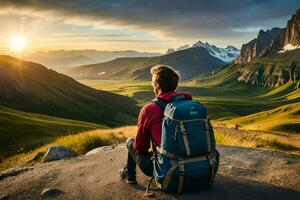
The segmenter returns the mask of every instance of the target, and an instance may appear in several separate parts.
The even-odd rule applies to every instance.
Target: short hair
[[[162,92],[168,92],[173,91],[177,88],[180,77],[180,75],[178,71],[169,66],[165,65],[156,65],[152,67],[150,71],[152,75],[156,75],[156,80],[155,80],[161,87]]]

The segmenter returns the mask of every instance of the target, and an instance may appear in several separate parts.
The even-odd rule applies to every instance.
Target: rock
[[[284,45],[289,44],[293,45],[294,46],[298,46],[300,43],[300,9],[296,11],[296,12],[288,22],[286,28],[284,41]]]
[[[87,156],[99,153],[100,152],[107,151],[108,150],[112,150],[113,148],[113,146],[104,146],[97,148],[93,149],[85,154]]]
[[[241,50],[240,55],[236,58],[235,63],[241,64],[239,63],[245,63],[249,62],[255,58],[256,57],[260,56],[268,46],[269,45],[270,45],[273,40],[281,34],[285,30],[278,28],[273,28],[270,30],[265,31],[261,30],[259,32],[258,37],[245,44],[243,44]]]
[[[47,151],[44,157],[44,161],[49,162],[47,161],[59,160],[63,159],[68,158],[79,156],[79,154],[72,149],[64,146],[50,146]]]
[[[17,167],[19,168],[15,168],[9,169],[0,173],[0,180],[1,180],[7,177],[11,176],[15,176],[20,174],[24,172],[32,169],[32,167]]]
[[[41,194],[42,198],[52,198],[62,194],[63,194],[65,193],[61,190],[56,188],[47,188],[43,190]]]

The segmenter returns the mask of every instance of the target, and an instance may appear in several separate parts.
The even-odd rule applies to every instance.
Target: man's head
[[[175,70],[171,67],[166,65],[156,65],[152,67],[150,71],[152,75],[152,85],[154,89],[155,95],[157,95],[161,93],[164,93],[176,90],[180,76],[179,72]]]

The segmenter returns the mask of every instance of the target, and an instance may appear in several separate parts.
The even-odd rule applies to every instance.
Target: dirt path
[[[124,145],[120,145],[112,150],[108,149],[92,155],[79,157],[74,159],[57,161],[35,165],[33,169],[17,176],[10,177],[6,178],[0,182],[0,195],[6,196],[7,199],[41,199],[41,192],[46,188],[54,187],[62,190],[66,193],[61,195],[55,199],[147,199],[144,195],[145,186],[149,179],[138,172],[138,185],[134,186],[127,185],[119,179],[118,170],[124,165],[126,158],[126,149]],[[218,147],[221,154],[220,170],[216,179],[213,190],[201,191],[195,193],[180,195],[172,195],[161,192],[154,192],[157,199],[218,199],[273,199],[300,199],[300,156],[295,156],[255,149],[223,146]]]

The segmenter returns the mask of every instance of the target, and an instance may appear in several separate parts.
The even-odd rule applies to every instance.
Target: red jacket
[[[137,130],[137,134],[133,145],[136,150],[141,153],[145,152],[149,152],[148,151],[150,147],[150,133],[154,140],[157,145],[160,146],[161,141],[162,123],[162,119],[164,115],[164,113],[163,109],[153,102],[151,102],[144,106],[141,110],[138,119]],[[170,101],[172,95],[185,95],[187,99],[192,99],[192,97],[191,93],[180,93],[173,91],[172,92],[162,93],[157,96],[167,101]]]

